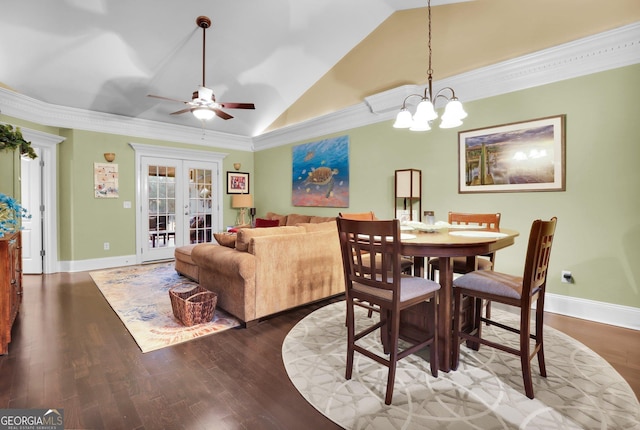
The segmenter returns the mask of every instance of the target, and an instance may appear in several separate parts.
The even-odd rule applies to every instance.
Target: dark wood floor
[[[284,337],[297,321],[327,302],[309,306],[279,315],[247,329],[236,329],[157,351],[143,354],[86,273],[24,276],[24,303],[14,328],[8,355],[0,356],[0,408],[64,408],[65,429],[326,429],[339,428],[308,404],[293,387],[286,374],[281,357],[281,348]],[[638,332],[564,317],[550,316],[548,322],[586,344],[607,359],[631,384],[638,396],[640,392],[640,345]],[[615,346],[632,345],[621,352]]]

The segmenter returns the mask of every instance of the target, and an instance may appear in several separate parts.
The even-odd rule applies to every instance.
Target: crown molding
[[[604,71],[640,63],[640,22],[629,25],[486,67],[478,69],[434,82],[434,88],[453,87],[459,99],[468,102]],[[351,129],[393,119],[407,95],[423,92],[424,86],[406,85],[366,97],[363,103],[330,114],[254,137],[254,147],[257,151]]]
[[[0,111],[6,115],[53,127],[66,128],[121,135],[206,146],[248,151],[252,150],[252,137],[247,137],[177,125],[104,113],[85,110],[46,103],[4,88],[0,87]]]
[[[54,127],[77,129],[113,134],[244,151],[257,151],[393,119],[407,95],[423,92],[423,86],[406,85],[366,97],[363,102],[345,109],[253,137],[236,135],[153,121],[133,118],[49,104],[0,87],[0,112],[10,116]],[[639,22],[517,58],[433,82],[434,88],[453,87],[461,101],[467,102],[640,63],[640,26]]]

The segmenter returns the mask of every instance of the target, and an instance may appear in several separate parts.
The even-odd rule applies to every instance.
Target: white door
[[[42,152],[40,148],[34,147],[35,152],[38,154],[38,158],[34,159],[23,157],[21,160],[21,205],[28,210],[29,218],[22,218],[22,258],[23,272],[26,274],[43,274],[43,240],[42,185],[43,177],[42,172],[43,168],[42,161],[40,156]]]
[[[217,175],[216,166],[210,163],[145,156],[141,158],[141,193],[140,198],[142,258],[143,262],[172,259],[176,247],[191,243],[210,242],[217,222],[214,218],[212,199],[215,191],[219,188],[216,183]]]

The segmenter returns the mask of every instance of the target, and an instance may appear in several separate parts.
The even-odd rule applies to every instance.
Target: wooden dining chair
[[[453,370],[457,369],[459,363],[460,339],[466,339],[468,343],[477,349],[482,344],[513,354],[520,357],[525,393],[530,399],[534,398],[531,370],[531,359],[537,355],[541,375],[546,378],[543,337],[543,321],[544,301],[548,268],[557,219],[553,217],[548,221],[535,220],[531,228],[524,267],[523,277],[490,271],[475,271],[453,280],[454,312]],[[476,312],[473,331],[469,334],[461,330],[462,311],[461,306],[463,296],[506,304],[520,309],[519,328],[512,327],[481,316],[481,312]],[[519,349],[510,346],[483,338],[481,321],[508,331],[519,334]],[[535,302],[535,331],[531,334],[531,307]],[[531,350],[531,339],[535,340],[535,346]]]
[[[448,212],[448,223],[454,225],[459,225],[476,226],[480,229],[484,229],[492,231],[499,231],[501,217],[501,213],[480,213],[476,214],[472,213]],[[465,274],[477,270],[493,270],[495,266],[495,252],[480,257],[476,257],[473,268],[468,267],[467,261],[467,257],[453,257],[452,260],[453,273],[460,274]],[[429,271],[429,275],[430,279],[435,280],[435,271],[440,269],[439,258],[430,258],[427,263]],[[486,302],[486,317],[491,318],[491,301]]]
[[[387,387],[385,397],[385,404],[391,404],[395,379],[397,361],[425,347],[430,345],[430,371],[435,378],[438,374],[437,333],[437,295],[441,285],[428,279],[403,274],[401,270],[400,237],[400,225],[398,219],[390,220],[364,221],[338,218],[338,227],[344,270],[346,303],[347,307],[347,359],[345,376],[347,380],[351,379],[353,371],[354,355],[356,351],[375,361],[388,367]],[[400,311],[429,300],[433,310],[433,320],[431,329],[416,343],[407,342],[408,346],[400,350],[399,341]],[[371,320],[367,327],[355,327],[355,305],[366,307],[366,303],[380,312],[380,318]],[[384,352],[387,356],[365,348],[360,340],[380,329]]]
[[[371,221],[378,220],[373,211],[368,212],[352,213],[344,213],[340,212],[339,215],[340,218],[354,220]],[[401,269],[403,273],[408,274],[412,274],[413,262],[413,258],[403,257],[401,260]],[[368,308],[368,316],[371,317],[374,311],[380,311],[374,307],[367,303],[363,307]],[[356,300],[355,304],[360,305],[359,301]]]

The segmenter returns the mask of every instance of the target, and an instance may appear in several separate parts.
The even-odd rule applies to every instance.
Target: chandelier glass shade
[[[442,99],[446,100],[445,110],[441,118],[440,128],[453,128],[462,125],[462,120],[468,116],[464,110],[462,104],[455,95],[455,91],[450,87],[446,87],[434,93],[432,82],[433,81],[431,37],[431,0],[428,0],[428,68],[427,73],[428,85],[423,94],[411,94],[404,99],[400,112],[398,113],[393,127],[398,128],[408,128],[413,131],[427,131],[431,129],[431,123],[438,118],[438,114],[435,109],[435,104],[438,99]],[[421,100],[417,106],[415,114],[411,114],[407,107],[407,100],[413,97],[420,97]]]

